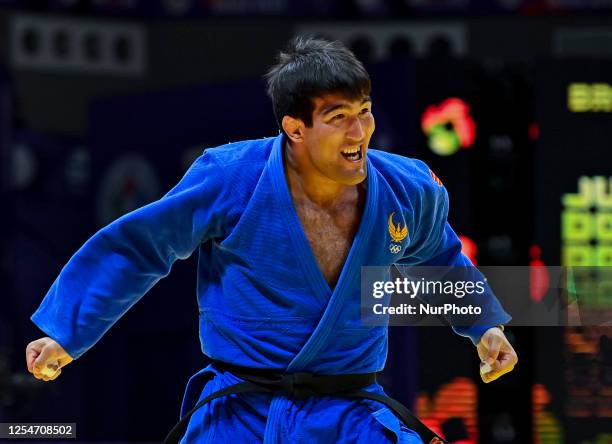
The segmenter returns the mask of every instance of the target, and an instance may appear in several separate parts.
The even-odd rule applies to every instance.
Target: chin
[[[338,180],[338,182],[340,182],[344,184],[345,185],[357,185],[364,182],[367,177],[367,173],[364,169],[364,171],[356,172],[351,173],[353,174],[347,175],[342,176],[342,180]]]

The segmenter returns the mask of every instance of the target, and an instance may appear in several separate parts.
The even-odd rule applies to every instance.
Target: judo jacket
[[[309,372],[321,374],[366,373],[383,370],[387,355],[387,325],[364,326],[360,314],[360,272],[362,266],[421,265],[472,265],[461,252],[461,243],[447,221],[449,195],[424,162],[369,148],[367,156],[367,194],[360,224],[336,285],[332,291],[317,264],[296,211],[285,178],[283,162],[284,135],[273,138],[245,141],[208,149],[193,164],[179,183],[161,199],[125,215],[99,231],[69,259],[31,320],[76,359],[94,345],[114,323],[158,281],[169,273],[173,263],[199,250],[197,294],[202,353],[214,359],[247,367],[284,369],[288,372]],[[422,442],[387,410],[370,402],[329,399],[292,400],[280,395],[254,394],[215,400],[191,418],[185,442],[368,442],[390,434],[401,442]],[[477,343],[486,329],[511,320],[491,293],[487,293],[479,325],[455,327],[455,331]],[[230,373],[218,374],[203,388],[197,381],[210,367],[191,377],[183,401],[183,413],[207,393],[237,381]],[[389,220],[401,233],[390,234]],[[375,383],[370,390],[383,392]]]

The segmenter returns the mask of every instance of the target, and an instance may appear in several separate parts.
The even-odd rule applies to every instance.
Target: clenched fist
[[[61,369],[74,360],[63,348],[63,347],[54,340],[48,337],[44,337],[29,343],[26,348],[26,360],[28,371],[33,374],[35,378],[46,381],[55,380],[61,373]]]
[[[485,332],[477,346],[477,351],[481,361],[481,378],[483,382],[488,383],[497,379],[503,375],[513,370],[518,361],[517,354],[503,332],[500,328],[491,328]],[[482,368],[486,366],[486,370]]]

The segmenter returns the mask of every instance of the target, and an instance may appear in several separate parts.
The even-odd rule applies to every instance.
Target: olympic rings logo
[[[394,254],[396,254],[400,252],[402,248],[401,245],[393,244],[393,243],[389,245],[389,251]]]

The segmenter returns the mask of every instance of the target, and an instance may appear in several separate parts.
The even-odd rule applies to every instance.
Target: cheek
[[[375,120],[373,116],[371,116],[368,120],[366,125],[368,134],[372,134],[375,128]]]
[[[336,129],[327,131],[321,133],[321,137],[319,139],[319,145],[318,150],[328,157],[336,155],[339,149],[342,145],[344,140],[344,136],[343,132]]]
[[[337,152],[338,148],[338,142],[332,133],[324,132],[323,131],[318,134],[316,138],[313,138],[310,148],[311,157],[315,163],[321,162],[321,161],[325,162],[333,159]]]

